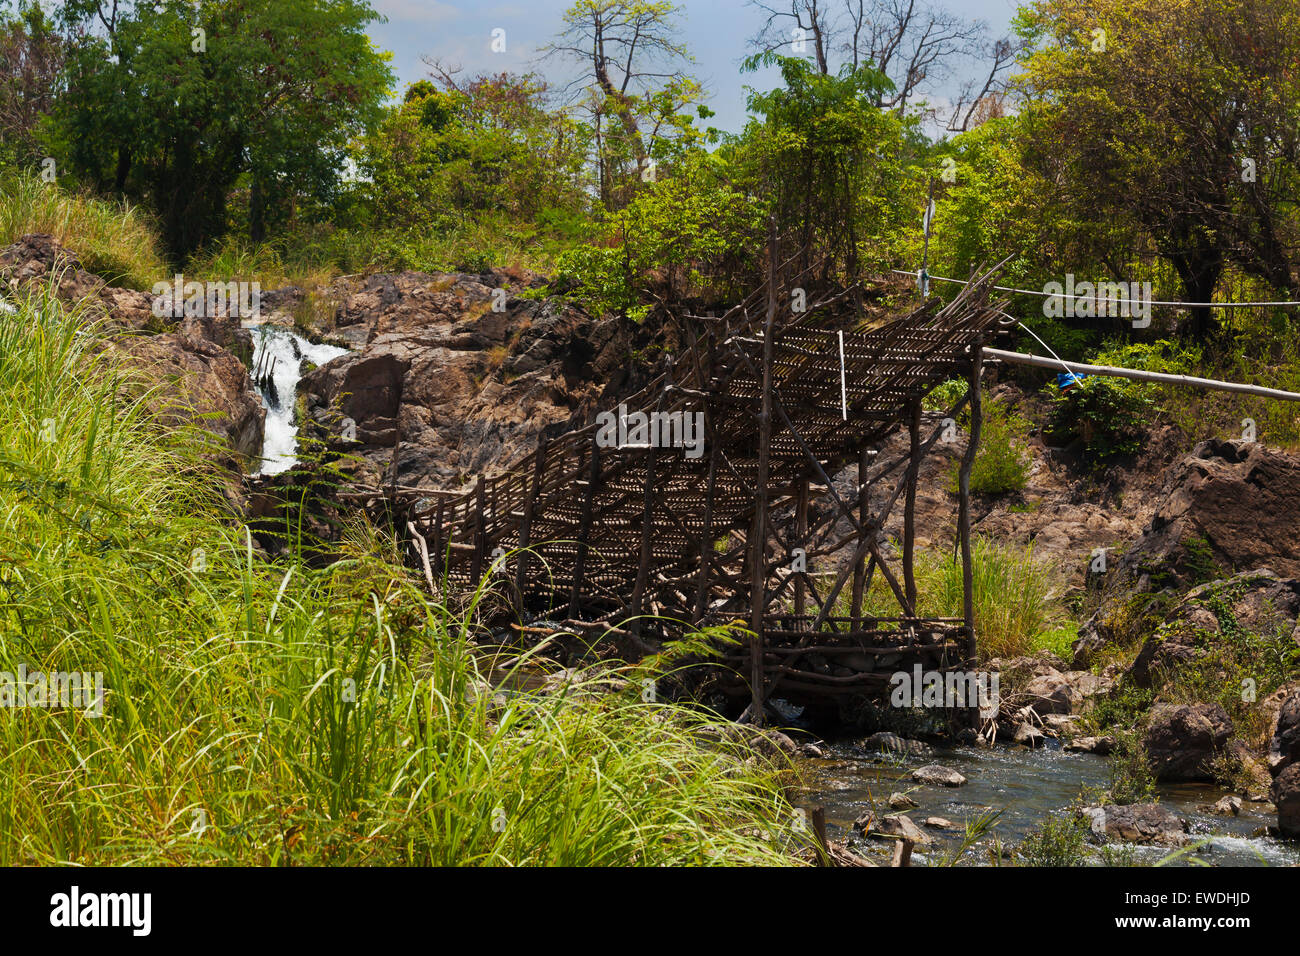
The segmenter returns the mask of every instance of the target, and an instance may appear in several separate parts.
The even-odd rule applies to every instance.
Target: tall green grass
[[[1030,655],[1040,649],[1059,651],[1061,630],[1068,617],[1061,603],[1053,568],[1033,554],[1032,546],[1020,548],[975,535],[972,539],[972,574],[975,626],[981,659]],[[918,615],[934,617],[962,617],[964,613],[962,568],[959,558],[949,552],[917,551],[915,568],[918,592]],[[889,586],[878,573],[864,599],[864,613],[889,618],[900,613]],[[839,613],[847,615],[851,611],[846,587],[839,600]]]
[[[30,174],[12,173],[0,177],[0,245],[8,244],[29,233],[47,233],[79,255],[85,268],[116,285],[145,290],[172,272],[161,255],[159,243],[150,223],[138,207],[69,193]]]
[[[592,864],[791,863],[797,829],[773,768],[745,761],[749,754],[725,743],[702,744],[705,717],[669,704],[644,702],[635,683],[626,693],[511,694],[487,682],[472,647],[473,607],[457,614],[435,603],[381,554],[391,546],[372,528],[358,526],[336,561],[322,571],[295,560],[269,564],[260,555],[189,439],[159,429],[81,329],[81,320],[49,297],[24,302],[0,319],[0,549],[0,670],[103,672],[107,696],[101,718],[70,709],[0,708],[0,864]]]

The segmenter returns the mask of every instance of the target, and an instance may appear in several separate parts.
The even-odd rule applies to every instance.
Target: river
[[[841,741],[823,746],[829,758],[800,761],[807,790],[799,802],[805,807],[824,806],[831,839],[849,838],[853,821],[871,807],[873,798],[882,813],[887,813],[890,793],[903,791],[920,805],[908,815],[919,825],[929,816],[940,816],[957,825],[953,831],[924,830],[937,841],[934,847],[916,850],[914,865],[937,860],[962,842],[964,823],[990,809],[1002,812],[992,830],[962,858],[961,865],[989,865],[995,838],[1007,849],[1015,846],[1052,813],[1070,807],[1085,786],[1103,790],[1109,782],[1107,760],[1095,755],[1062,751],[1058,746],[1034,749],[1012,746],[988,748],[930,746],[924,754],[908,756],[873,754],[854,741]],[[1264,835],[1264,828],[1276,824],[1276,813],[1265,812],[1265,805],[1244,802],[1238,817],[1219,816],[1200,809],[1224,796],[1224,791],[1210,785],[1184,784],[1158,787],[1159,802],[1189,822],[1191,842],[1208,842],[1178,862],[1225,866],[1300,865],[1300,845]],[[957,769],[968,781],[957,789],[922,786],[910,781],[910,771],[929,762]],[[857,839],[850,846],[887,866],[888,847],[878,841]],[[1174,852],[1168,848],[1136,846],[1132,851],[1135,864],[1152,864]]]

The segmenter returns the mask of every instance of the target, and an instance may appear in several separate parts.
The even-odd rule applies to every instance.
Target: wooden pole
[[[809,494],[809,480],[805,478],[800,481],[796,501],[796,520],[795,545],[807,551]],[[797,617],[802,617],[806,612],[806,587],[804,575],[796,574],[794,585],[794,612]]]
[[[858,490],[859,519],[864,535],[873,533],[869,526],[869,502],[870,496],[867,478],[870,460],[869,450],[864,446],[859,452],[858,474],[857,478]],[[864,595],[865,557],[856,559],[854,564],[850,630],[857,631],[861,626],[861,614]]]
[[[1161,373],[1107,366],[1091,365],[1061,360],[1056,358],[988,348],[984,350],[984,357],[1017,364],[1056,369],[1064,369],[1074,373],[1126,378],[1134,380],[1189,386],[1258,396],[1288,401],[1300,401],[1300,394],[1266,387],[1167,373]]]
[[[759,457],[755,491],[756,495],[755,511],[750,544],[751,603],[751,720],[757,727],[765,723],[763,617],[765,605],[765,549],[767,533],[768,477],[771,434],[773,338],[777,307],[776,287],[778,263],[776,245],[777,241],[775,221],[769,220],[769,266],[767,311],[764,331],[761,404],[759,418]]]
[[[966,654],[971,668],[975,665],[977,654],[977,645],[975,633],[972,559],[970,537],[970,473],[978,450],[982,421],[982,401],[980,391],[981,386],[982,346],[977,341],[972,347],[972,353],[968,373],[971,425],[967,448],[962,460],[959,472],[959,504],[958,531],[962,562],[963,596],[963,615],[967,632],[967,643]]]
[[[477,587],[482,575],[482,569],[485,547],[486,549],[484,476],[480,475],[476,484],[474,493],[475,505],[475,538],[471,572],[472,586]]]
[[[903,547],[903,569],[905,590],[909,603],[916,608],[917,590],[914,572],[915,510],[917,480],[921,456],[920,446],[921,440],[922,406],[920,400],[915,400],[912,405],[909,426],[909,463],[906,474],[906,486],[904,510]]]
[[[643,509],[638,564],[633,592],[629,604],[631,619],[629,630],[635,635],[640,635],[643,610],[644,594],[648,579],[650,565],[653,554],[653,516],[655,469],[659,436],[650,434],[650,446],[645,453],[645,474],[643,486]],[[665,392],[661,392],[655,410],[660,413],[663,409]],[[649,422],[652,433],[656,426],[657,415]]]
[[[595,433],[593,433],[590,449],[589,475],[581,512],[572,590],[569,611],[569,618],[577,618],[580,605],[581,591],[584,579],[589,537],[591,528],[594,501],[601,475],[600,452]]]
[[[516,583],[516,589],[519,597],[521,614],[526,591],[529,557],[528,549],[531,543],[531,527],[537,500],[543,478],[547,451],[547,438],[542,434],[535,455],[535,464],[531,485],[522,516],[518,540],[519,550]]]
[[[700,554],[699,577],[696,599],[694,619],[695,624],[701,623],[708,609],[708,602],[710,587],[710,571],[713,553],[713,517],[716,488],[716,472],[718,452],[718,445],[710,423],[709,430],[710,449],[703,524],[700,537]]]

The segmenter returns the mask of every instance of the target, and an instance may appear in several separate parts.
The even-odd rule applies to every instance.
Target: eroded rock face
[[[265,412],[260,398],[252,388],[245,365],[228,350],[207,339],[181,333],[121,336],[106,341],[108,353],[138,374],[146,387],[154,386],[148,403],[164,422],[173,426],[196,425],[213,433],[220,443],[214,450],[214,456],[230,466],[241,467],[261,453]],[[222,445],[234,454],[234,458],[220,450]]]
[[[503,272],[482,275],[407,273],[371,277],[352,293],[343,295],[326,340],[348,344],[358,350],[310,373],[303,381],[309,415],[321,433],[338,439],[352,420],[357,444],[347,450],[365,459],[364,477],[376,484],[394,480],[403,486],[453,487],[472,475],[497,472],[533,450],[545,428],[561,429],[590,409],[603,391],[628,384],[628,330],[615,321],[598,322],[560,300],[519,298],[518,293],[537,281],[531,274]]]
[[[1300,836],[1300,687],[1293,687],[1283,700],[1278,711],[1270,746],[1269,761],[1270,769],[1274,777],[1270,793],[1271,799],[1277,807],[1279,831],[1289,836]]]
[[[0,251],[0,282],[14,292],[56,280],[56,295],[65,302],[83,301],[91,320],[105,319],[117,326],[137,330],[149,329],[157,331],[164,328],[164,323],[152,315],[154,296],[142,292],[111,286],[101,277],[87,271],[76,253],[64,247],[48,233],[25,234],[15,243]]]
[[[1281,577],[1300,578],[1300,507],[1300,458],[1251,442],[1213,440],[1202,442],[1167,474],[1159,505],[1144,536],[1121,558],[1117,570],[1143,590],[1191,584],[1215,565],[1229,569],[1268,567]]]
[[[1192,705],[1157,704],[1153,709],[1144,742],[1156,778],[1161,781],[1193,781],[1213,779],[1211,762],[1216,755],[1225,751],[1233,731],[1232,721],[1219,703],[1203,703]]]

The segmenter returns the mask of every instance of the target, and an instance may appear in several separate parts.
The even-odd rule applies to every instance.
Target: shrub
[[[1044,820],[1040,827],[1026,836],[1017,849],[1017,855],[1022,865],[1034,867],[1074,867],[1084,865],[1086,841],[1089,830],[1087,820],[1072,810],[1053,814]]]
[[[999,402],[985,400],[979,448],[971,468],[970,487],[973,493],[996,495],[1021,490],[1026,484],[1030,463],[1017,442],[1018,436],[1026,434],[1032,428],[1028,420]],[[958,489],[960,462],[953,462],[950,475],[950,490],[955,493]]]

